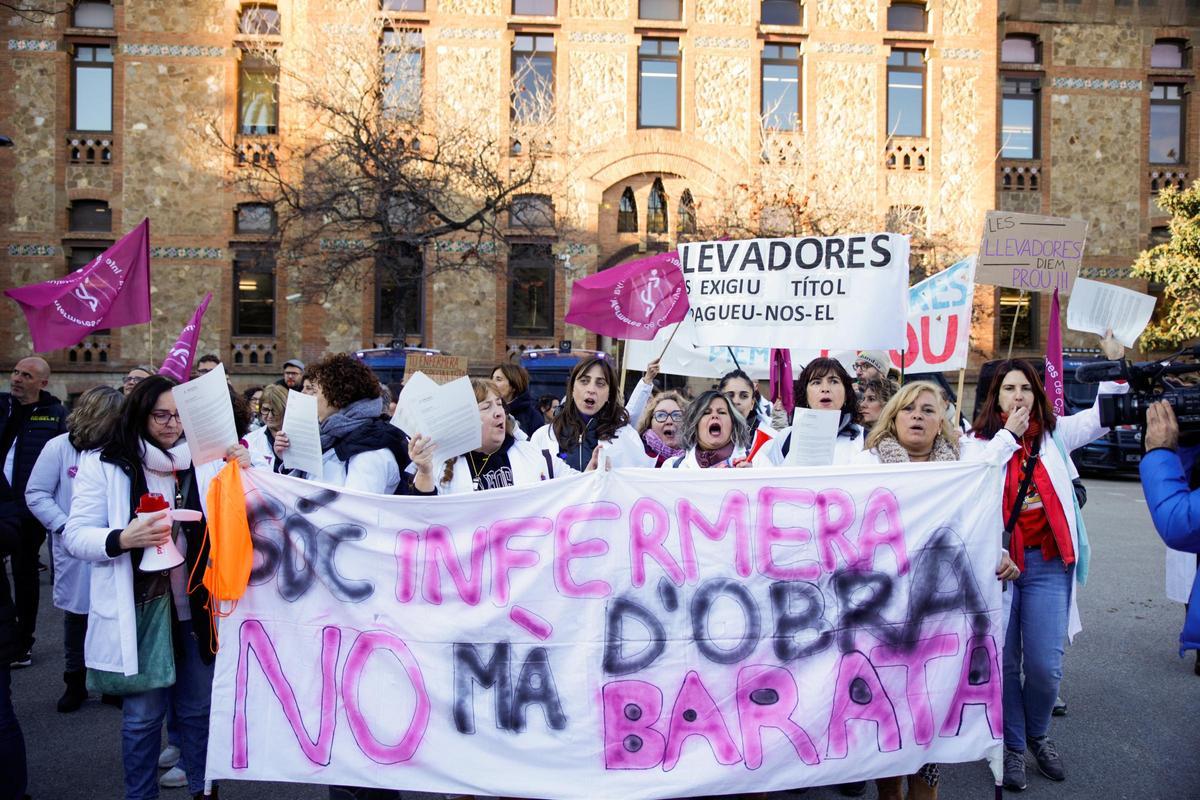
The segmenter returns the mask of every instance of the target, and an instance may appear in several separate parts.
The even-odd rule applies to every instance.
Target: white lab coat
[[[62,531],[68,520],[77,470],[81,454],[70,444],[69,435],[64,433],[50,440],[42,450],[28,480],[25,495],[28,509],[48,531],[54,567],[53,602],[58,609],[77,614],[88,614],[92,564],[72,556],[67,552]]]
[[[632,426],[626,425],[619,429],[616,437],[611,440],[600,442],[598,446],[603,448],[602,455],[608,459],[612,468],[629,467],[654,467],[656,459],[647,455],[644,444],[640,436]],[[530,437],[530,443],[539,450],[548,449],[552,456],[557,456],[559,449],[557,439],[550,425],[545,425]]]

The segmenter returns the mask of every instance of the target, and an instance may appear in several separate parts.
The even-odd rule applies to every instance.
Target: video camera
[[[1076,372],[1076,379],[1082,383],[1095,383],[1108,380],[1127,380],[1131,390],[1125,395],[1100,395],[1100,421],[1103,426],[1134,425],[1145,426],[1147,410],[1151,403],[1161,400],[1168,402],[1177,417],[1182,440],[1189,444],[1200,442],[1200,385],[1187,385],[1171,379],[1176,376],[1200,372],[1200,344],[1179,351],[1166,360],[1133,364],[1123,361],[1101,361],[1081,365]],[[1191,357],[1191,362],[1177,361],[1186,355]]]

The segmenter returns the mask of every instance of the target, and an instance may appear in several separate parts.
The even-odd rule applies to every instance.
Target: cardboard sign
[[[1086,221],[1073,219],[995,211],[986,213],[984,233],[977,262],[976,282],[1036,292],[1052,292],[1056,287],[1063,296],[1070,292],[1081,265],[1088,226]]]
[[[490,491],[438,497],[393,497],[338,490],[257,469],[241,472],[258,567],[242,599],[222,623],[213,683],[206,777],[379,787],[425,792],[546,798],[643,800],[786,790],[913,773],[923,765],[999,757],[1002,746],[1001,696],[1002,596],[994,573],[999,557],[1003,469],[983,462],[937,464],[731,470],[619,469]],[[976,797],[992,789],[982,770]],[[291,556],[306,547],[302,569]]]
[[[468,358],[464,356],[442,355],[431,355],[420,353],[406,355],[405,375],[412,375],[418,372],[423,373],[436,383],[443,384],[468,375]]]

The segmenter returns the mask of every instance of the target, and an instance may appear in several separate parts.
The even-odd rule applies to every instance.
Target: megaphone
[[[151,572],[157,572],[171,569],[183,563],[185,559],[176,546],[173,538],[169,537],[163,545],[145,547],[139,567],[140,571]],[[170,510],[162,494],[153,493],[142,494],[136,511],[137,517],[140,518]]]

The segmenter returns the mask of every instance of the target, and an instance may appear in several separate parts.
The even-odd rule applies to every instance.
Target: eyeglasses
[[[683,415],[682,411],[675,411],[671,412],[661,411],[655,411],[653,414],[654,421],[662,423],[669,421],[668,420],[679,423],[682,419]]]
[[[132,376],[125,376],[122,381],[123,385],[127,385],[131,386],[139,384],[143,379],[142,377]]]
[[[260,406],[259,414],[261,418],[265,418],[269,417],[273,418],[278,415],[275,410],[271,408],[263,406]]]
[[[156,424],[162,425],[166,425],[173,421],[177,422],[181,422],[180,414],[161,410],[151,412],[150,417]]]

